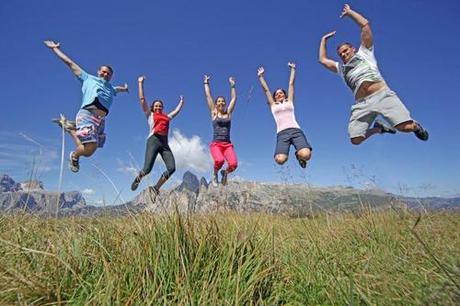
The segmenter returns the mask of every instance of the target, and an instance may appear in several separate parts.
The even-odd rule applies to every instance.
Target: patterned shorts
[[[80,109],[76,117],[76,125],[77,129],[76,133],[82,144],[89,143],[97,143],[98,147],[102,148],[105,142],[106,136],[104,132],[105,124],[105,117],[96,115],[85,109]]]

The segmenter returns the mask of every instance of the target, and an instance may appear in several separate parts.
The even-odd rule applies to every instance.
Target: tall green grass
[[[387,211],[378,213],[324,215],[306,219],[257,214],[243,215],[229,214],[184,216],[177,213],[162,217],[146,214],[123,217],[73,218],[47,219],[26,215],[0,216],[0,304],[82,304],[109,305],[170,304],[205,305],[356,305],[360,304],[397,305],[423,304],[456,305],[460,300],[459,278],[460,256],[460,214],[424,214],[415,228],[416,215]]]

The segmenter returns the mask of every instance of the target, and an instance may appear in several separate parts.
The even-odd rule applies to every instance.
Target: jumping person
[[[337,53],[344,64],[341,64],[327,57],[326,44],[328,39],[336,34],[335,30],[322,37],[319,50],[319,61],[326,68],[342,76],[346,83],[353,92],[356,102],[351,108],[351,116],[348,127],[348,131],[352,145],[358,145],[375,134],[390,133],[394,134],[397,130],[401,132],[414,132],[417,137],[424,141],[428,140],[429,134],[420,124],[410,117],[410,113],[395,93],[389,89],[380,72],[374,54],[373,34],[368,20],[352,9],[347,3],[343,8],[341,17],[348,16],[361,28],[361,44],[358,51],[348,41],[337,46]],[[390,126],[382,120],[375,120],[379,114],[392,125]],[[369,128],[373,122],[373,127]]]
[[[75,150],[70,153],[70,158],[69,167],[72,172],[79,172],[79,160],[80,156],[90,157],[98,148],[102,148],[105,142],[106,136],[104,132],[105,122],[105,118],[109,112],[114,96],[119,92],[128,92],[128,87],[126,83],[124,86],[113,86],[109,83],[113,75],[113,70],[111,66],[107,65],[100,66],[97,72],[97,76],[90,75],[81,68],[77,64],[61,51],[60,44],[53,41],[44,41],[45,45],[53,51],[71,70],[76,77],[81,81],[83,94],[81,107],[77,114],[75,123],[70,122],[61,115],[61,119],[53,120],[63,127],[72,137],[76,146]]]
[[[312,149],[295,118],[294,107],[294,95],[295,75],[296,67],[294,63],[287,63],[290,70],[289,86],[287,96],[285,89],[279,88],[274,91],[273,96],[264,78],[264,67],[258,67],[258,78],[266,95],[267,101],[276,123],[277,129],[277,140],[274,158],[276,162],[281,165],[285,163],[288,159],[290,146],[294,145],[296,152],[296,157],[301,167],[305,168],[309,159],[311,158],[311,153]]]
[[[163,101],[156,99],[154,100],[149,108],[145,98],[143,84],[146,76],[140,76],[138,79],[138,86],[140,103],[149,125],[149,133],[147,140],[144,166],[134,180],[131,186],[131,190],[136,190],[143,177],[151,172],[157,155],[160,154],[166,166],[166,170],[162,174],[153,188],[154,193],[158,194],[161,187],[171,176],[175,171],[175,160],[172,152],[168,144],[169,121],[174,118],[179,113],[183,106],[184,102],[183,96],[180,96],[180,100],[176,108],[168,114],[163,112]]]
[[[228,174],[234,171],[237,167],[237,157],[235,153],[233,145],[230,139],[230,132],[232,115],[235,105],[237,97],[234,78],[230,76],[229,81],[231,89],[231,99],[227,108],[224,96],[218,96],[214,101],[212,97],[209,83],[210,79],[209,75],[204,75],[204,88],[208,106],[210,111],[213,128],[213,140],[210,145],[210,150],[214,163],[214,169],[212,177],[212,184],[217,187],[218,181],[218,172],[223,166],[226,159],[227,163],[227,168],[221,170],[221,183],[226,186]]]

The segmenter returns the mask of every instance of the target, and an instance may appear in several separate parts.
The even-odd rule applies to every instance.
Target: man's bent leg
[[[414,120],[410,120],[403,122],[396,125],[395,127],[398,131],[403,132],[410,133],[408,132],[413,132],[417,129],[417,125]]]

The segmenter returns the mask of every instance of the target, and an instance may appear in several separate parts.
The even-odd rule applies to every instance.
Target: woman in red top
[[[131,190],[136,190],[143,177],[151,172],[157,155],[160,154],[166,166],[166,169],[161,176],[152,190],[158,195],[160,188],[175,171],[175,162],[174,157],[168,143],[169,122],[179,113],[184,103],[183,96],[180,96],[180,100],[178,105],[173,111],[168,114],[163,112],[163,102],[160,100],[154,100],[150,108],[148,106],[144,95],[143,84],[146,76],[141,76],[138,78],[139,88],[139,97],[141,105],[149,124],[150,130],[147,140],[144,166],[134,180],[131,186]]]

